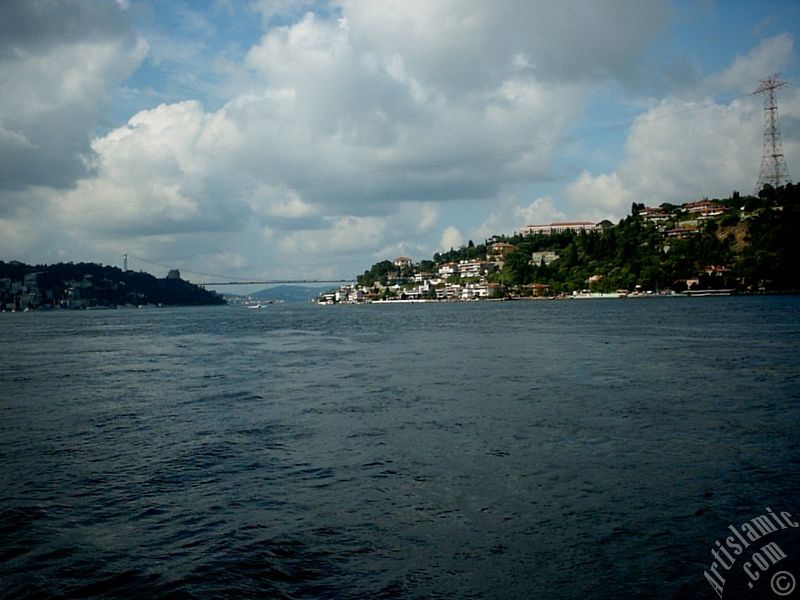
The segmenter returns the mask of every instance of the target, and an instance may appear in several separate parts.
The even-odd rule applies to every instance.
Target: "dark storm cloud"
[[[2,16],[0,20],[0,60],[15,56],[17,52],[32,53],[42,53],[57,45],[89,40],[108,40],[133,35],[124,13],[113,2],[97,0],[4,0],[0,9]]]
[[[86,175],[90,136],[105,102],[116,85],[130,75],[145,50],[144,44],[139,44],[122,11],[113,2],[89,1],[34,1],[5,1],[0,8],[0,78],[3,90],[0,100],[0,189],[19,190],[31,186],[69,187],[77,178]]]

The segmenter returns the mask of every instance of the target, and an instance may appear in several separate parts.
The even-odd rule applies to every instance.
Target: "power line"
[[[200,275],[204,277],[210,277],[222,280],[230,281],[231,280],[240,280],[243,282],[254,279],[253,277],[245,278],[203,272],[192,270],[187,268],[183,268],[184,272],[196,275]],[[181,269],[181,267],[174,265],[167,265],[136,256],[128,253],[127,256],[141,262],[169,270],[176,269]]]
[[[260,279],[253,277],[244,278],[227,275],[216,274],[197,271],[175,265],[168,265],[133,255],[128,252],[125,256],[150,265],[160,267],[167,270],[178,269],[190,274],[214,278],[219,281],[203,282],[197,282],[196,285],[209,286],[254,285],[297,284],[322,283],[352,283],[353,279],[316,279],[312,278],[294,279]]]

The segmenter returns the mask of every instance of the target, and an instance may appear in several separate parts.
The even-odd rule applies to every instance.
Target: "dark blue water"
[[[0,314],[0,593],[2,597],[343,598],[505,598],[716,597],[703,577],[715,539],[724,537],[728,525],[748,521],[769,507],[800,515],[800,297],[767,297],[332,307],[275,305],[256,311],[233,307],[126,311]]]

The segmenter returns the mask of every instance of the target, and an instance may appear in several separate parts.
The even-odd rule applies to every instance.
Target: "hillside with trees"
[[[552,293],[569,292],[586,288],[599,292],[670,289],[681,292],[691,285],[700,289],[727,288],[743,291],[787,291],[800,289],[800,252],[792,239],[800,229],[800,202],[798,186],[788,185],[777,190],[766,188],[758,198],[743,199],[734,194],[731,198],[714,201],[725,209],[719,217],[696,220],[686,219],[683,208],[669,205],[659,207],[670,219],[656,223],[641,215],[642,205],[634,206],[631,214],[615,226],[588,232],[514,237],[508,241],[516,247],[497,275],[497,280],[513,287],[536,282],[548,284]],[[555,250],[560,258],[550,265],[531,265],[531,253],[538,250]]]
[[[222,296],[180,279],[178,272],[172,272],[167,278],[157,278],[147,273],[122,270],[118,268],[91,263],[66,263],[33,266],[18,262],[0,262],[0,310],[20,310],[40,308],[81,308],[152,305],[217,305],[226,303]]]
[[[758,196],[744,196],[734,193],[731,197],[676,205],[665,203],[655,208],[633,203],[631,214],[615,225],[607,221],[585,230],[528,235],[498,236],[477,245],[472,242],[463,247],[435,254],[432,259],[401,269],[388,260],[378,263],[358,277],[358,283],[365,288],[376,285],[382,289],[381,297],[423,297],[422,291],[415,292],[415,284],[425,279],[419,274],[443,272],[447,276],[430,278],[429,283],[439,290],[445,285],[475,283],[475,279],[457,275],[458,265],[490,260],[481,281],[489,288],[481,293],[492,297],[538,295],[558,296],[580,291],[603,293],[649,291],[654,292],[717,289],[727,289],[745,293],[799,291],[800,287],[800,247],[793,239],[800,231],[800,186],[790,184],[776,189],[766,186]],[[507,249],[501,259],[491,256],[493,246],[500,243]],[[545,255],[550,259],[536,261],[533,257]],[[424,292],[430,298],[430,285]]]

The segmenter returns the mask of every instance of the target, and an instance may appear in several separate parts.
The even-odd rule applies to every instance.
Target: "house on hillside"
[[[695,202],[682,204],[681,209],[697,220],[704,220],[713,218],[724,214],[727,212],[727,208],[719,203],[705,199]]]
[[[439,265],[438,270],[438,274],[440,277],[445,279],[452,276],[459,274],[459,268],[458,263],[450,262]]]
[[[680,240],[689,238],[690,237],[696,235],[700,232],[699,228],[695,226],[690,226],[686,225],[688,226],[676,227],[665,231],[665,235],[667,238]]]
[[[506,242],[497,242],[489,246],[486,259],[498,268],[502,268],[505,258],[514,251],[515,247],[513,245]]]
[[[644,209],[640,209],[637,214],[646,221],[654,223],[660,223],[671,220],[672,216],[662,208],[658,207],[645,207]]]
[[[458,267],[459,272],[462,278],[478,278],[489,272],[494,266],[492,263],[486,261],[476,260],[463,260],[459,262]]]
[[[489,247],[489,254],[492,256],[500,256],[504,257],[511,253],[514,249],[513,245],[506,242],[496,242]]]
[[[555,261],[559,258],[558,254],[554,251],[540,251],[532,253],[531,264],[535,266],[549,265]]]

